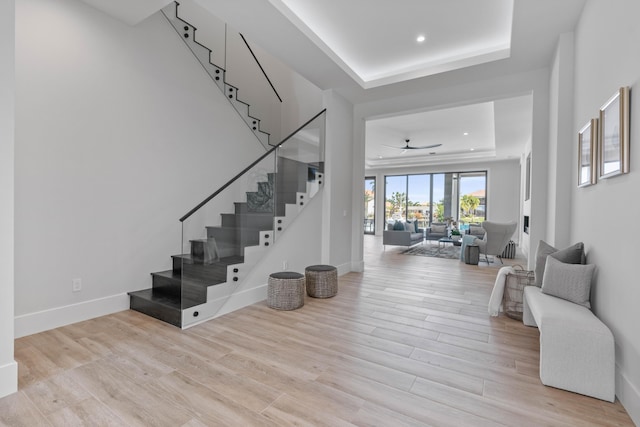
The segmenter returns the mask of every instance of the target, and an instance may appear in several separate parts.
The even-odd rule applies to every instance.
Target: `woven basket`
[[[296,272],[278,272],[270,275],[268,281],[268,286],[267,305],[271,308],[282,310],[293,310],[304,306],[305,276]]]
[[[523,304],[523,293],[524,287],[534,285],[535,281],[534,272],[525,270],[521,265],[515,265],[512,273],[508,273],[506,277],[504,292],[503,305],[505,315],[516,320],[522,320]]]
[[[305,270],[306,286],[307,294],[312,297],[317,298],[327,298],[335,296],[338,290],[337,269],[336,267],[329,265],[314,265],[306,268]]]

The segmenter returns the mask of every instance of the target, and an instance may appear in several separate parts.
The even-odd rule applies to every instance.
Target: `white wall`
[[[487,219],[499,222],[518,221],[518,231],[521,227],[520,212],[520,166],[518,160],[506,161],[427,166],[404,168],[372,169],[366,169],[366,176],[376,176],[376,234],[381,236],[384,225],[384,175],[390,175],[455,172],[487,171]],[[514,240],[518,240],[518,232],[514,236]]]
[[[0,2],[0,397],[4,396],[17,391],[17,365],[14,360],[14,229],[14,116],[15,112],[14,103],[15,80],[14,69],[14,0]]]
[[[552,64],[550,82],[550,106],[548,172],[547,232],[545,240],[552,245],[559,248],[569,246],[570,218],[572,178],[572,166],[575,162],[572,155],[573,139],[573,88],[572,79],[574,71],[573,65],[574,45],[572,32],[561,35]]]
[[[636,424],[640,425],[640,334],[637,329],[640,322],[640,290],[637,264],[639,251],[636,237],[636,214],[640,209],[640,201],[637,196],[640,185],[640,134],[637,130],[640,123],[640,58],[638,54],[640,3],[635,0],[621,0],[613,2],[602,0],[588,0],[575,33],[575,107],[572,144],[573,159],[577,159],[577,132],[590,119],[597,116],[601,105],[622,86],[631,86],[631,170],[629,174],[599,181],[596,185],[577,189],[577,160],[572,163],[572,196],[571,241],[584,241],[589,263],[597,265],[592,298],[593,310],[613,332],[616,343],[617,374],[616,393]]]
[[[352,270],[352,246],[354,229],[353,224],[353,169],[354,165],[353,148],[353,106],[346,100],[334,91],[330,90],[324,92],[324,105],[327,109],[326,120],[325,185],[323,196],[323,216],[322,226],[323,234],[322,257],[323,263],[337,266],[340,275]],[[355,162],[363,160],[358,158]]]
[[[180,251],[181,228],[178,218],[265,151],[164,18],[157,14],[132,28],[76,0],[23,0],[17,4],[16,46],[15,277],[15,307],[17,336],[129,307],[126,292],[150,287],[150,272],[170,269],[170,256]],[[82,292],[71,293],[71,279],[82,278]],[[90,313],[81,307],[95,307]]]

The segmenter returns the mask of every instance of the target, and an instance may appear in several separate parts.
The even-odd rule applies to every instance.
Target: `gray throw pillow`
[[[590,300],[590,292],[593,273],[595,269],[595,265],[568,264],[560,261],[551,256],[547,258],[543,279],[541,291],[546,294],[561,298],[586,307],[591,309]]]
[[[550,256],[564,263],[573,264],[585,264],[584,245],[581,241],[577,243],[564,249],[553,252]]]
[[[433,233],[441,234],[445,232],[446,226],[444,225],[432,225],[431,230],[432,234]]]
[[[582,241],[560,251],[542,240],[539,243],[536,253],[535,274],[535,285],[541,288],[543,279],[547,257],[553,254],[553,257],[564,263],[577,264],[585,264],[584,245]]]
[[[485,233],[484,227],[480,226],[471,225],[469,229],[469,234],[478,235],[484,235]]]

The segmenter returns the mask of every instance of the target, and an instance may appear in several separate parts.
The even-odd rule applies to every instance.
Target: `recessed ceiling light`
[[[463,134],[464,136],[468,136],[470,134],[468,132],[464,132]]]
[[[470,151],[474,151],[475,149],[474,148],[470,148]]]
[[[418,35],[416,39],[417,42],[420,43],[424,42],[426,39],[425,35]]]
[[[378,158],[381,159],[384,157],[380,155],[379,154]]]

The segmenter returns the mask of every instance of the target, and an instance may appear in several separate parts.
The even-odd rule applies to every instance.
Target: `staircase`
[[[162,12],[231,104],[256,136],[267,152],[181,218],[183,239],[181,253],[171,256],[171,270],[151,273],[153,287],[130,293],[130,308],[171,324],[183,328],[215,316],[241,286],[253,267],[264,259],[266,253],[321,187],[323,180],[324,138],[324,110],[319,113],[282,141],[272,147],[269,142],[270,134],[260,129],[260,120],[251,115],[249,105],[238,99],[238,89],[225,81],[225,69],[211,62],[211,50],[196,41],[196,28],[178,16],[179,3],[175,2],[162,10]],[[211,211],[220,212],[225,208],[233,211],[211,215]]]
[[[323,174],[316,171],[320,165],[310,165],[281,157],[278,162],[301,172],[296,176],[269,173],[267,181],[257,183],[257,191],[246,192],[246,201],[234,203],[234,213],[221,213],[220,225],[204,227],[204,238],[190,240],[190,253],[172,255],[172,270],[152,273],[152,288],[130,293],[130,308],[171,324],[183,328],[202,320],[201,313],[210,313],[219,309],[256,264],[263,259],[265,253],[274,242],[322,186]],[[308,180],[307,173],[313,173],[313,179]]]
[[[174,2],[162,9],[162,13],[180,36],[185,43],[237,112],[265,148],[271,148],[270,140],[270,134],[261,129],[261,121],[250,114],[250,106],[238,98],[239,89],[226,81],[226,72],[224,68],[211,62],[212,50],[198,42],[196,36],[197,29],[192,25],[180,17],[178,12],[180,4],[178,2]]]

